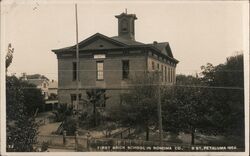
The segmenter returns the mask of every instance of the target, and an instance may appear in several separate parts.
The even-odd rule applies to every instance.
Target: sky
[[[137,18],[135,25],[135,39],[140,42],[147,43],[152,43],[153,41],[164,42],[169,42],[172,51],[175,58],[180,61],[176,68],[177,74],[193,74],[201,72],[200,67],[208,62],[217,65],[226,61],[226,57],[236,54],[236,51],[240,52],[245,51],[247,42],[244,28],[248,28],[246,22],[248,11],[246,6],[249,2],[237,2],[223,1],[225,2],[193,1],[189,2],[185,1],[134,1],[100,1],[93,0],[89,1],[78,1],[79,42],[98,32],[110,37],[118,35],[118,29],[117,20],[114,16],[123,13],[126,7],[128,13],[136,14]],[[74,1],[22,0],[9,0],[1,3],[1,37],[2,51],[7,51],[8,42],[15,48],[13,61],[8,70],[9,74],[14,73],[18,75],[24,72],[28,74],[34,74],[38,73],[44,75],[50,79],[57,79],[57,61],[56,56],[51,50],[74,45],[76,42]]]

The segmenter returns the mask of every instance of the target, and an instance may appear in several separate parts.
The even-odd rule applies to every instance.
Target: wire
[[[206,86],[190,85],[180,85],[166,84],[162,84],[159,86],[164,86],[162,87],[169,86],[183,87],[190,88],[199,88],[216,89],[223,89],[240,90],[244,90],[244,88],[240,87],[236,87],[230,86],[232,87],[220,86]],[[120,86],[111,88],[112,87],[106,88],[103,89],[110,90],[133,90],[132,86],[133,87],[137,87],[152,86],[157,86],[160,84],[137,84],[129,85],[129,84],[125,86],[129,86],[128,87],[124,87]],[[10,87],[8,88],[19,89],[33,89],[36,87],[18,87],[12,86],[14,87]],[[86,90],[94,88],[96,88],[96,86],[88,86],[84,88],[78,88],[81,90]],[[75,90],[75,88],[58,88],[58,90]],[[39,87],[38,89],[40,89]]]

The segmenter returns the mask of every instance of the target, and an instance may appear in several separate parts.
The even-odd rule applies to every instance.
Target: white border
[[[105,0],[101,1],[95,0],[82,0],[84,1],[76,0],[71,1],[67,0],[60,0],[60,2],[55,0],[49,1],[41,1],[41,3],[47,3],[54,4],[63,3],[67,4],[80,3],[123,3],[242,3],[245,5],[243,11],[244,15],[243,19],[244,25],[243,31],[245,35],[244,38],[244,71],[245,105],[245,152],[129,152],[129,155],[167,155],[205,155],[203,156],[211,155],[215,155],[219,156],[224,155],[230,155],[234,156],[243,155],[249,155],[249,2],[244,0],[240,1],[196,1],[192,0],[188,2],[184,0],[180,1],[154,0],[156,1],[150,0],[134,0],[136,1],[129,0],[125,1],[117,0]],[[52,152],[48,153],[28,152],[19,152],[21,153],[13,152],[6,152],[6,136],[5,138],[6,133],[5,128],[6,130],[6,113],[6,109],[5,102],[6,104],[5,91],[5,56],[6,46],[5,48],[6,43],[4,42],[5,28],[4,22],[5,20],[5,16],[1,14],[1,43],[1,48],[0,46],[1,52],[1,71],[0,69],[1,75],[0,79],[1,93],[0,97],[1,105],[1,145],[1,155],[18,155],[22,156],[31,155],[74,155],[104,155],[102,154],[109,155],[128,155],[128,152]],[[10,1],[5,0],[0,4],[2,9],[5,4],[9,4]],[[23,0],[20,2],[16,1],[19,4],[27,4],[28,2]]]

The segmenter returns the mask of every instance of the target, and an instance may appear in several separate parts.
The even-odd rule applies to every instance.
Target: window
[[[153,60],[152,63],[152,70],[155,70],[155,64]]]
[[[97,80],[103,80],[104,79],[103,66],[103,61],[100,61],[96,62],[97,71],[96,76],[97,74]]]
[[[77,77],[77,66],[76,62],[73,62],[73,81],[76,81]]]
[[[167,79],[167,74],[166,65],[165,68],[165,77],[164,75],[165,79],[165,83]]]
[[[71,104],[74,104],[75,103],[77,99],[76,98],[76,94],[71,94]],[[78,98],[79,98],[80,101],[81,99],[81,95],[80,93]]]
[[[170,81],[172,84],[172,68],[170,68]]]
[[[158,72],[160,68],[159,66],[159,63],[157,63],[157,68]]]
[[[123,79],[128,79],[129,73],[129,61],[127,60],[123,60],[122,63],[122,68],[123,74],[122,72],[123,76]]]
[[[168,82],[170,82],[170,68],[168,66]]]
[[[164,79],[163,72],[163,65],[161,65],[161,70],[162,76],[161,74],[162,81],[163,83],[163,77]]]
[[[175,72],[173,67],[172,70],[172,82],[175,83]]]

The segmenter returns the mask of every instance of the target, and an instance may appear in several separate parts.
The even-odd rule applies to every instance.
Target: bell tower
[[[118,36],[123,38],[126,39],[131,40],[135,40],[135,21],[137,18],[135,14],[127,14],[127,10],[125,13],[121,13],[120,15],[115,16],[118,20]]]

